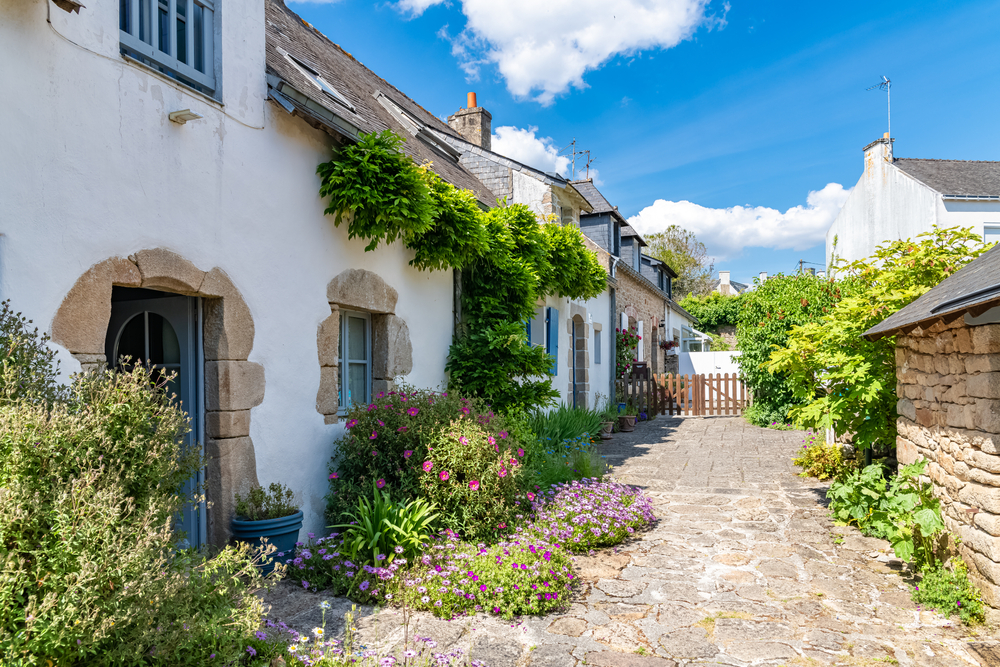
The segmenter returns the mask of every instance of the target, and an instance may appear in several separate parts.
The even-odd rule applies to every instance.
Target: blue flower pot
[[[292,515],[275,519],[255,521],[241,520],[236,518],[232,519],[232,532],[235,539],[249,544],[254,547],[261,547],[261,538],[266,538],[267,543],[275,545],[277,550],[261,568],[263,574],[268,574],[273,570],[275,562],[286,560],[294,556],[294,550],[303,521],[303,513],[301,510]],[[282,552],[285,556],[277,556]]]

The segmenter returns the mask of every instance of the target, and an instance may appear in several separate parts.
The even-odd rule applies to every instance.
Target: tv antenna
[[[576,156],[586,154],[588,159],[586,165],[588,177],[589,179],[589,166],[591,163],[589,150],[576,150],[576,139],[574,138],[570,144],[559,151],[559,155],[564,154],[567,150],[571,150],[570,155],[572,162],[571,180],[575,180],[576,176],[575,172],[576,168]]]
[[[867,90],[879,89],[880,90],[885,90],[887,94],[887,114],[889,137],[891,140],[891,105],[890,98],[891,80],[883,75],[881,82],[866,89]]]

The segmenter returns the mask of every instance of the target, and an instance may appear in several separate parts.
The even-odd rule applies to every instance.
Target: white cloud
[[[708,252],[718,260],[730,259],[738,256],[745,247],[760,247],[801,251],[823,242],[827,231],[851,192],[838,183],[830,183],[820,190],[809,192],[806,204],[793,207],[784,212],[768,207],[737,206],[724,209],[707,208],[688,201],[673,202],[659,199],[628,220],[640,233],[647,234],[662,231],[673,223],[692,232],[707,248]]]
[[[559,149],[551,137],[537,137],[538,128],[530,126],[526,129],[509,126],[496,127],[491,139],[493,151],[541,171],[557,173],[567,178],[571,177],[571,157],[559,154]],[[577,178],[583,178],[584,174],[582,155],[577,162]],[[596,184],[600,185],[598,170],[591,168],[589,174]]]
[[[505,0],[460,0],[467,23],[463,31],[452,39],[453,52],[470,78],[477,79],[482,65],[495,65],[505,80],[509,91],[517,97],[532,97],[546,106],[571,87],[585,88],[584,73],[598,68],[617,55],[632,55],[645,50],[670,48],[690,37],[699,26],[723,27],[729,6],[724,4],[722,17],[706,16],[706,0]],[[397,0],[396,7],[415,16],[443,0]]]

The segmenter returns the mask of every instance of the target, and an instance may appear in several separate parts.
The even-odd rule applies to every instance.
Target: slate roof
[[[639,233],[633,228],[629,224],[624,224],[621,228],[621,238],[637,237],[641,246],[646,246],[648,245]]]
[[[628,225],[627,220],[619,213],[618,208],[610,204],[610,203],[597,188],[594,184],[592,179],[586,179],[582,180],[570,181],[574,188],[586,199],[593,209],[592,214],[598,215],[603,214],[610,214],[617,218],[624,225]],[[632,235],[639,236],[632,230]],[[625,229],[623,226],[622,232],[624,236]]]
[[[975,161],[899,158],[892,163],[899,169],[943,195],[980,197],[985,196],[1000,197],[1000,161]]]
[[[932,289],[864,333],[864,337],[873,340],[900,333],[907,333],[919,326],[926,328],[938,320],[951,321],[968,313],[976,316],[1000,303],[1000,244],[991,249]]]
[[[391,129],[406,140],[402,150],[417,163],[432,162],[432,170],[442,178],[457,187],[473,191],[480,202],[487,206],[495,206],[495,198],[487,187],[457,162],[457,156],[439,146],[429,132],[413,131],[419,125],[435,133],[456,136],[456,131],[369,69],[285,6],[281,0],[266,0],[266,66],[270,96],[286,110],[323,129],[342,141],[354,139],[358,132],[368,133]],[[322,90],[299,66],[315,71],[345,100],[346,104]],[[408,126],[375,97],[379,92],[417,123]]]
[[[750,289],[750,285],[730,280],[730,284],[737,292],[741,294],[745,292]],[[721,279],[716,279],[713,287],[713,291],[718,290],[721,285]]]

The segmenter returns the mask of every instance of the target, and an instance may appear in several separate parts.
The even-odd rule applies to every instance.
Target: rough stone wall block
[[[255,325],[249,308],[239,291],[224,271],[218,268],[214,268],[206,274],[201,288],[203,295],[207,296],[203,303],[203,334],[206,360],[246,360],[252,350],[255,333]]]
[[[329,423],[336,423],[336,417],[339,409],[338,400],[338,396],[339,368],[335,366],[326,366],[320,368],[320,386],[317,395],[316,410],[325,416],[332,416],[335,421]]]
[[[205,361],[206,402],[208,411],[217,411],[248,410],[260,404],[263,400],[265,389],[264,367],[257,363],[246,361]]]
[[[394,313],[399,294],[375,273],[361,269],[350,269],[339,274],[328,284],[327,297],[329,303],[338,305],[342,308],[357,308],[364,311],[375,313]]]
[[[217,545],[225,545],[232,535],[230,522],[235,512],[235,492],[257,485],[258,481],[253,443],[249,437],[238,437],[222,439],[210,439],[205,443],[206,466],[206,493],[212,504],[208,513],[208,536],[211,543]]]
[[[206,273],[200,270],[190,261],[171,251],[161,248],[141,250],[128,258],[138,266],[142,279],[142,288],[156,289],[188,295],[198,295]]]
[[[53,341],[67,348],[72,354],[97,355],[104,360],[107,329],[111,314],[111,294],[113,285],[139,287],[142,279],[137,266],[129,260],[119,257],[113,257],[94,265],[79,278],[64,298],[53,320],[51,334]]]

